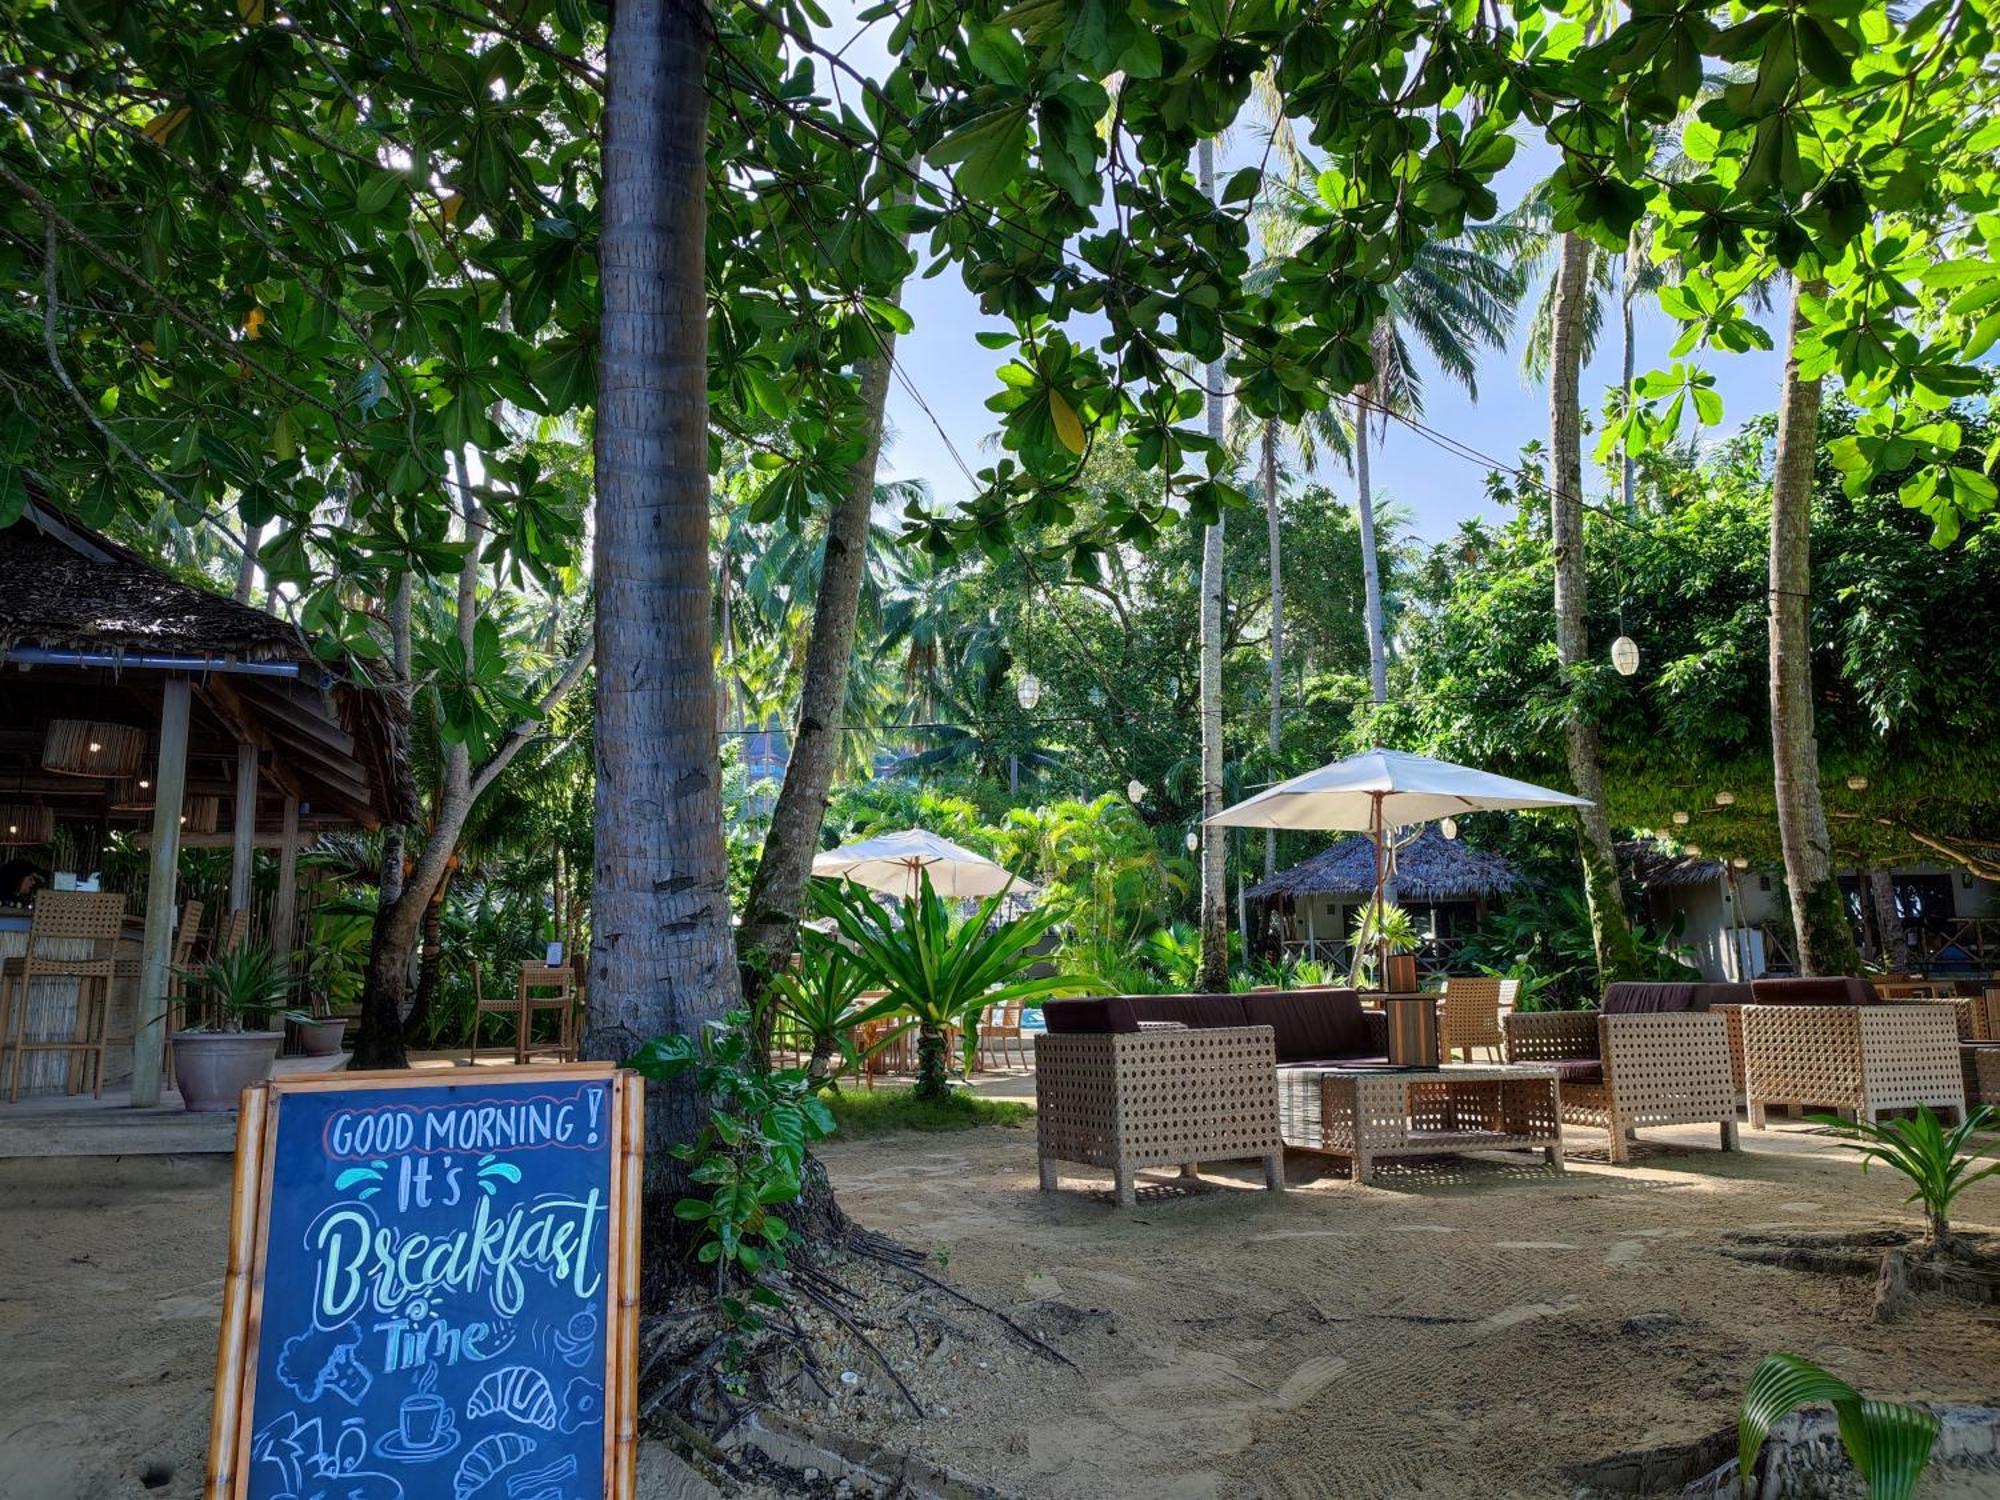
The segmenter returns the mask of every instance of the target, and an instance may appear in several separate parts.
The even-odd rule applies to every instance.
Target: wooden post
[[[273,950],[289,972],[291,954],[295,940],[299,800],[294,794],[284,797],[281,838],[278,857],[278,879],[272,917],[271,941]]]
[[[250,908],[258,778],[258,748],[249,742],[239,742],[237,749],[232,856],[229,898],[230,912],[246,910]]]
[[[180,820],[185,790],[191,685],[185,678],[173,678],[163,685],[158,763],[155,778],[152,842],[133,1058],[132,1105],[139,1108],[155,1107],[159,1101],[165,1053],[171,958],[176,910]]]

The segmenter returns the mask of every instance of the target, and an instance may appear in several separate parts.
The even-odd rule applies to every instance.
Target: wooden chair
[[[576,1057],[578,1022],[574,971],[566,965],[550,965],[536,959],[521,963],[514,996],[488,999],[483,992],[481,967],[476,960],[471,964],[475,1001],[468,1052],[468,1065],[474,1065],[481,1050],[479,1043],[480,1019],[487,1014],[510,1016],[515,1019],[514,1053],[516,1065],[528,1063],[535,1012],[556,1009],[560,1018],[556,1051],[562,1061]]]
[[[1009,1043],[1020,1051],[1024,1065],[1028,1062],[1027,1044],[1022,1031],[1022,1003],[1012,1002],[989,1007],[980,1024],[978,1042],[979,1056],[983,1067],[990,1071],[995,1069],[995,1055],[1005,1062]]]
[[[1518,994],[1519,981],[1480,976],[1447,978],[1441,1007],[1440,1042],[1442,1057],[1448,1060],[1454,1052],[1462,1052],[1465,1062],[1471,1062],[1473,1047],[1485,1047],[1493,1060],[1499,1061],[1507,1040],[1501,1025],[1502,1010],[1511,1012]]]
[[[117,966],[114,951],[120,932],[125,904],[123,894],[44,891],[37,896],[25,953],[0,965],[0,1036],[13,1039],[8,1102],[19,1101],[23,1057],[30,1052],[62,1052],[68,1054],[67,1090],[79,1093],[87,1076],[95,1096],[102,1097],[112,985]],[[67,1038],[29,1037],[29,1015],[37,982],[66,979],[77,981],[77,995]]]

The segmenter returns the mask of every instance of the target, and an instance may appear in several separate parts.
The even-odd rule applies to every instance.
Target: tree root
[[[889,1376],[917,1416],[925,1416],[924,1408],[888,1358],[869,1335],[837,1300],[810,1282],[801,1281],[794,1284],[797,1291],[825,1311],[865,1348],[869,1354]],[[789,1289],[784,1281],[773,1277],[767,1279],[774,1290],[782,1292]]]
[[[1007,1314],[975,1299],[926,1271],[911,1259],[912,1252],[893,1241],[868,1231],[857,1231],[850,1236],[849,1249],[854,1253],[873,1259],[928,1283],[967,1305],[994,1318],[1020,1339],[1046,1357],[1073,1369],[1079,1368],[1064,1353],[1024,1328]]]
[[[1726,1235],[1722,1253],[1735,1260],[1812,1273],[1868,1278],[1874,1281],[1872,1317],[1878,1323],[1893,1322],[1907,1312],[1918,1293],[1935,1292],[1979,1304],[2000,1303],[2000,1259],[1961,1236],[1938,1245],[1921,1238],[1915,1230],[1882,1228],[1850,1232],[1743,1232]]]

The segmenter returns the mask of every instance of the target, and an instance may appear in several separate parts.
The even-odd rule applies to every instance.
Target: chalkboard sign
[[[217,1500],[623,1500],[632,1493],[641,1081],[605,1065],[577,1064],[422,1073],[342,1074],[275,1080],[246,1092],[241,1119],[207,1497]]]

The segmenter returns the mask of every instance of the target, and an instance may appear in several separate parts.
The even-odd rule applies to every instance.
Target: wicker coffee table
[[[1278,1070],[1280,1130],[1286,1145],[1350,1158],[1356,1182],[1371,1182],[1376,1162],[1383,1157],[1504,1149],[1538,1150],[1558,1172],[1563,1166],[1557,1074],[1553,1068],[1526,1066],[1455,1066],[1431,1069],[1327,1069],[1282,1067]]]

